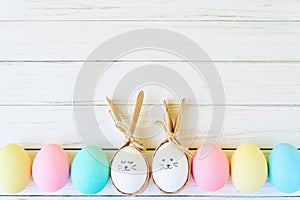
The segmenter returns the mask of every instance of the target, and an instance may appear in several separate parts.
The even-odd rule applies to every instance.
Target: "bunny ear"
[[[181,105],[180,109],[176,118],[174,130],[174,134],[176,134],[180,127],[182,116],[183,109],[186,103],[186,99],[183,99]]]
[[[167,104],[166,100],[164,100],[164,104],[166,111],[168,123],[168,127],[170,132],[173,132],[173,127],[174,129],[173,124],[169,110]]]
[[[137,123],[137,122],[139,118],[140,113],[144,98],[144,92],[142,91],[140,91],[139,95],[138,95],[135,108],[133,117],[132,122],[130,129],[131,134],[133,134],[134,131],[136,127]]]
[[[106,99],[110,106],[116,120],[120,122],[122,121],[121,117],[120,116],[117,111],[117,110],[112,101],[109,97],[106,97]]]

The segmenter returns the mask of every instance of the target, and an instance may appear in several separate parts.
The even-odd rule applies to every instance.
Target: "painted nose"
[[[168,169],[170,166],[170,164],[167,164]]]

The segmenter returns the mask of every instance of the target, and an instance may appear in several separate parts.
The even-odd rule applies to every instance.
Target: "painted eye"
[[[170,160],[172,163],[173,159],[173,158],[171,158]]]
[[[121,161],[121,164],[126,164],[126,161]]]
[[[162,159],[162,162],[165,162],[165,159]]]
[[[133,164],[133,161],[128,161],[128,164]]]

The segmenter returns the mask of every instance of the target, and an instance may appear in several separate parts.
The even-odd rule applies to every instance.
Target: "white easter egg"
[[[185,153],[172,143],[168,142],[163,144],[158,148],[153,157],[152,168],[153,177],[153,181],[158,188],[162,191],[166,193],[174,193],[180,191],[185,185],[189,179],[190,174],[189,163],[188,159]]]
[[[119,192],[126,194],[135,194],[141,191],[145,187],[148,182],[149,176],[149,169],[147,161],[141,151],[134,147],[130,146],[126,146],[118,151],[115,155],[111,163],[111,179],[114,185]]]

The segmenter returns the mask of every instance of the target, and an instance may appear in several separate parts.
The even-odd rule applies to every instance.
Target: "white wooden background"
[[[225,149],[229,156],[234,148],[245,142],[254,142],[267,152],[275,145],[282,142],[289,142],[300,148],[300,0],[248,0],[203,1],[131,0],[103,1],[89,0],[54,0],[50,1],[34,0],[0,0],[0,147],[10,142],[21,144],[34,156],[39,148],[50,142],[62,144],[72,158],[82,145],[77,135],[72,110],[72,100],[75,80],[83,61],[99,44],[113,36],[123,32],[138,28],[150,27],[170,29],[186,35],[198,43],[208,54],[214,62],[223,81],[226,97],[226,117],[223,133],[218,144]],[[213,193],[207,193],[198,189],[192,180],[188,187],[177,195],[161,195],[151,183],[146,191],[137,198],[142,199],[168,199],[181,197],[181,199],[232,199],[237,198],[246,199],[250,198],[257,199],[293,199],[300,196],[300,192],[288,195],[276,191],[269,182],[257,193],[248,195],[238,192],[230,182],[220,191]],[[2,199],[36,199],[53,197],[57,199],[73,199],[77,197],[81,199],[95,198],[128,199],[115,191],[111,183],[98,195],[88,197],[79,193],[70,182],[62,191],[51,194],[41,193],[32,182],[25,192],[15,195],[0,194]],[[136,54],[124,58],[114,65],[117,73],[123,67],[155,62],[174,67],[183,67],[185,63],[178,59],[162,57],[151,52]],[[82,110],[89,106],[97,106],[100,113],[106,113],[108,108],[104,99],[104,95],[112,95],[110,82],[105,85],[106,94],[99,94],[94,102],[82,103]],[[212,108],[204,91],[200,105],[190,105],[187,110],[198,106],[202,113],[200,118],[205,124],[209,124],[206,114]],[[98,124],[106,127],[105,132],[116,132],[108,114],[103,114],[103,118]],[[145,100],[147,105],[160,104],[162,99],[153,96]],[[110,156],[116,150],[116,145],[102,144]],[[115,136],[114,141],[118,144],[122,144],[122,137]],[[197,132],[204,133],[209,127],[205,125]],[[198,138],[192,147],[197,147],[202,138]],[[154,148],[156,141],[147,144],[149,148]],[[119,105],[120,110],[125,110],[125,106]],[[196,87],[199,82],[192,79]],[[94,126],[87,122],[84,126]],[[96,62],[109,62],[102,59]],[[189,127],[183,127],[188,133]],[[187,114],[185,120],[190,121]],[[206,62],[204,59],[197,62]]]

